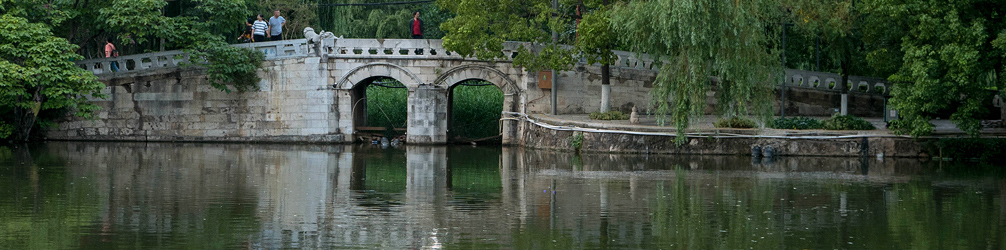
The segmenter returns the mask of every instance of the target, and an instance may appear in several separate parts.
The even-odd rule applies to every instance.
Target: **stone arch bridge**
[[[545,113],[551,109],[550,91],[558,91],[557,109],[562,113],[587,113],[600,109],[600,67],[581,62],[569,71],[559,72],[555,88],[538,77],[544,72],[530,72],[514,66],[511,60],[521,43],[509,42],[504,44],[504,60],[486,61],[463,57],[444,50],[441,40],[403,39],[331,39],[312,45],[305,39],[233,45],[259,50],[267,55],[261,71],[260,91],[228,94],[210,87],[204,69],[178,66],[190,60],[183,51],[171,51],[80,61],[77,65],[95,73],[107,86],[104,91],[108,98],[94,101],[102,108],[93,120],[68,117],[58,122],[59,126],[48,133],[49,139],[85,140],[185,141],[353,142],[365,119],[365,87],[377,78],[393,78],[408,88],[408,108],[407,138],[410,143],[446,144],[451,106],[450,89],[465,81],[474,79],[487,81],[498,87],[504,94],[500,136],[505,144],[518,144],[525,125],[521,121],[524,113]],[[635,105],[645,112],[650,99],[648,93],[656,73],[651,59],[626,52],[616,52],[619,61],[611,67],[611,109],[627,112]],[[787,80],[828,78],[815,72],[789,71]],[[857,78],[868,90],[883,84],[873,79]],[[107,70],[113,61],[121,67],[116,73]],[[821,86],[795,83],[797,88],[817,88]]]

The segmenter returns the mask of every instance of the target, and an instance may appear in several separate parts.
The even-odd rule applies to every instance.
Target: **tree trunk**
[[[840,84],[836,85],[840,88],[841,93],[840,114],[843,115],[848,115],[848,96],[849,88],[848,84],[851,67],[851,54],[850,49],[846,49],[841,64],[841,79]]]
[[[610,111],[610,64],[603,64],[601,67],[601,87],[602,87],[600,112],[606,112]]]
[[[15,121],[14,141],[21,142],[27,141],[29,139],[31,131],[36,121],[38,113],[41,109],[41,88],[37,88],[33,96],[32,106],[31,109],[26,109],[22,107],[17,107],[14,109],[15,113]]]

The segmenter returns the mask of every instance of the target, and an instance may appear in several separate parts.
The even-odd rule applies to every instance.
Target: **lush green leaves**
[[[893,72],[888,79],[894,83],[891,103],[900,113],[901,119],[894,124],[895,131],[919,136],[931,133],[934,126],[928,122],[938,113],[948,111],[953,113],[950,118],[961,129],[976,137],[980,130],[980,117],[987,112],[987,89],[1004,89],[1006,82],[1004,77],[1006,50],[1002,41],[1006,40],[1006,20],[1000,12],[1006,5],[1000,1],[982,0],[948,1],[904,1],[870,0],[863,3],[864,9],[872,17],[866,39],[882,46],[871,51],[868,57],[871,64],[880,67],[892,65]]]
[[[81,116],[88,116],[98,107],[87,102],[86,97],[103,98],[99,92],[104,86],[89,72],[74,65],[73,61],[83,58],[72,52],[78,48],[66,40],[53,35],[47,25],[40,23],[31,23],[25,18],[4,14],[0,19],[0,73],[0,112],[4,113],[3,120],[0,124],[0,135],[14,135],[13,139],[20,141],[26,140],[40,112],[63,110],[70,110]]]
[[[781,67],[778,52],[774,46],[778,34],[769,31],[779,18],[777,1],[767,0],[736,2],[732,1],[698,0],[675,1],[667,0],[636,1],[614,7],[611,17],[615,32],[635,52],[649,54],[656,57],[661,66],[651,93],[659,124],[664,124],[668,115],[680,134],[684,134],[693,116],[703,114],[708,92],[711,86],[710,76],[717,76],[720,113],[729,117],[752,114],[766,116],[770,113],[772,86],[780,79]],[[679,135],[678,142],[684,142],[685,137]]]

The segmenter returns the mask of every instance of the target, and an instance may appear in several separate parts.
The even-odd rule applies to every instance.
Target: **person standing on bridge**
[[[274,10],[274,16],[270,17],[269,22],[269,34],[272,41],[277,41],[282,39],[281,34],[282,36],[282,30],[285,24],[286,20],[281,16],[279,10]]]
[[[107,39],[106,37],[106,44],[104,48],[105,56],[107,58],[114,58],[119,56],[119,55],[116,48],[112,42],[112,38],[108,37]],[[116,61],[112,61],[109,65],[110,65],[110,70],[113,72],[117,72],[119,68],[118,69],[118,65]]]
[[[261,42],[265,41],[266,33],[267,35],[268,24],[263,20],[263,16],[259,13],[256,17],[256,20],[252,26],[253,34],[253,42]]]
[[[423,39],[422,26],[422,20],[418,18],[420,13],[421,12],[417,11],[415,12],[414,13],[414,17],[411,21],[410,19],[409,25],[411,32],[411,34],[413,39]]]

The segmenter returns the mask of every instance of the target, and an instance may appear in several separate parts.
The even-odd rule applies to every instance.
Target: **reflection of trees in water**
[[[891,236],[904,244],[903,249],[1006,249],[1006,232],[1004,228],[1001,208],[997,209],[995,204],[996,196],[990,191],[971,188],[965,188],[957,190],[948,190],[932,186],[930,183],[914,182],[896,185],[890,190],[891,194],[888,198],[887,221]]]
[[[756,249],[806,249],[845,247],[860,249],[1002,249],[1005,239],[1000,216],[1002,210],[995,201],[997,194],[969,188],[950,190],[934,187],[926,182],[899,183],[887,188],[853,185],[837,180],[814,181],[812,185],[804,181],[751,179],[740,181],[730,181],[726,179],[702,180],[688,179],[686,171],[678,171],[675,180],[658,185],[650,203],[652,240],[656,245],[679,249],[736,249],[752,247]]]
[[[92,228],[100,213],[97,188],[92,179],[78,177],[67,175],[65,166],[66,160],[47,153],[46,151],[22,145],[0,147],[0,204],[0,248],[19,249],[64,249],[80,247],[79,237]]]
[[[46,143],[49,154],[74,164],[63,172],[73,180],[93,180],[96,195],[89,197],[97,205],[99,215],[91,220],[95,225],[76,239],[84,248],[108,249],[126,246],[133,248],[161,248],[226,249],[251,246],[250,236],[260,231],[261,223],[256,216],[259,208],[255,190],[250,187],[260,184],[266,168],[257,168],[265,162],[258,162],[248,155],[268,154],[268,150],[246,150],[228,145],[113,143]]]

